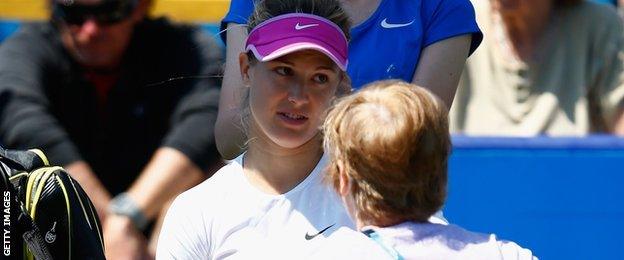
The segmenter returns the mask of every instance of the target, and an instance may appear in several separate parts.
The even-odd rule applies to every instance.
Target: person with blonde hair
[[[365,84],[378,80],[389,79],[400,79],[422,85],[438,95],[450,106],[453,101],[461,72],[468,56],[477,49],[483,37],[476,23],[473,6],[469,0],[340,0],[341,5],[352,23],[349,29],[351,36],[349,57],[350,63],[347,72],[352,81],[352,87],[356,90]],[[266,1],[252,0],[231,0],[229,10],[221,22],[222,38],[226,44],[226,60],[215,131],[217,146],[222,156],[227,159],[234,158],[244,151],[244,142],[248,139],[236,123],[241,111],[239,97],[244,89],[239,76],[238,55],[244,48],[244,42],[247,36],[245,25],[253,14],[254,6]]]
[[[495,236],[470,232],[454,225],[444,225],[432,223],[427,220],[445,203],[447,184],[447,167],[451,144],[448,128],[447,109],[441,100],[422,87],[399,81],[390,80],[371,83],[360,91],[339,101],[330,111],[323,126],[325,150],[329,155],[326,179],[340,195],[350,215],[355,221],[357,228],[386,250],[393,259],[532,259],[532,253],[512,242],[500,241]],[[339,250],[345,244],[353,244],[355,232],[344,229],[331,235],[327,250],[318,250],[329,255],[348,255],[352,253]],[[318,259],[333,258],[324,255]]]

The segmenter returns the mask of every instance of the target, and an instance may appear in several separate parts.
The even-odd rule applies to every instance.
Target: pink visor
[[[331,58],[344,72],[347,67],[348,44],[345,36],[339,27],[327,19],[314,15],[302,13],[292,13],[274,17],[259,24],[251,31],[247,39],[245,51],[252,51],[256,58],[261,61],[269,61],[282,56],[299,50],[310,49],[319,51]]]

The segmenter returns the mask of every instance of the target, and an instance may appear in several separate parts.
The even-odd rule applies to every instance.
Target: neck
[[[539,38],[540,39],[550,20],[552,9],[552,1],[544,1],[540,6],[536,6],[529,11],[500,11],[499,13],[508,36],[510,45],[517,56],[523,60],[528,60],[532,58],[536,49]]]
[[[377,9],[382,0],[342,0],[343,7],[345,11],[350,18],[354,26],[358,25],[369,18]]]
[[[362,230],[364,227],[369,226],[374,226],[383,228],[384,227],[388,227],[398,225],[408,220],[389,218],[391,217],[380,219],[375,219],[374,221],[370,220],[363,219],[359,217],[357,217],[355,221],[356,226],[358,230]]]
[[[276,144],[260,131],[256,131],[253,123],[250,127],[250,138],[248,149],[244,161],[244,172],[251,184],[264,192],[271,194],[282,194],[289,191],[309,176],[318,163],[323,153],[321,143],[321,135],[319,134],[304,144],[296,148],[285,148]]]

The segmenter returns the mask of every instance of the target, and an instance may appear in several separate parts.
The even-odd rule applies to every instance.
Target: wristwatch
[[[108,212],[113,214],[125,216],[129,217],[137,229],[142,231],[145,229],[149,222],[136,203],[125,193],[121,193],[112,199],[108,207]]]

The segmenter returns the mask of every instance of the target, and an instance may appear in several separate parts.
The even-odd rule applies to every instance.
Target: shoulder
[[[213,37],[196,25],[172,23],[163,17],[158,19],[146,19],[137,25],[128,52],[128,60],[141,64],[140,69],[147,71],[151,75],[166,79],[174,77],[194,75],[217,74],[220,69],[223,57],[221,48]],[[186,87],[197,81],[179,81]],[[210,81],[210,85],[215,85],[216,83]]]
[[[147,35],[151,36],[153,35],[157,35],[160,37],[170,37],[184,35],[190,35],[196,32],[199,28],[194,25],[179,23],[173,23],[168,19],[164,17],[157,18],[147,18],[138,24],[135,30],[142,36]]]
[[[6,39],[0,45],[0,50],[5,51],[14,52],[27,51],[26,55],[30,57],[34,55],[50,52],[56,48],[59,53],[62,47],[60,41],[60,37],[57,30],[53,27],[51,23],[45,22],[34,22],[30,23],[25,23],[12,35]]]
[[[349,246],[348,248],[352,247],[361,248],[367,248],[369,247],[373,249],[377,249],[379,247],[377,243],[362,233],[346,227],[341,227],[334,232],[327,238],[327,242],[336,245]]]
[[[569,41],[585,45],[594,51],[600,53],[604,56],[612,56],[614,52],[620,51],[624,40],[624,24],[621,18],[613,7],[588,1],[584,1],[581,3],[573,6],[558,8],[555,13],[558,24],[558,29],[566,33],[571,32],[568,36]]]
[[[423,10],[427,16],[432,16],[437,15],[439,11],[445,12],[448,10],[455,10],[473,12],[473,5],[471,0],[424,0],[422,2]]]
[[[224,166],[215,173],[214,175],[198,185],[180,194],[175,200],[178,205],[198,210],[206,207],[196,207],[198,201],[202,201],[204,205],[207,201],[221,201],[220,199],[227,195],[237,188],[241,183],[239,176],[242,175],[242,166],[236,161],[231,161],[230,163]]]
[[[601,19],[609,20],[613,21],[618,20],[617,13],[616,9],[609,5],[601,4],[591,1],[582,1],[581,3],[574,5],[570,6],[562,7],[560,9],[576,14],[582,14],[596,18],[600,16],[605,16]]]
[[[71,58],[64,49],[57,30],[49,23],[45,22],[37,23],[25,23],[14,33],[0,44],[0,75],[3,79],[0,82],[0,87],[11,87],[18,91],[31,91],[39,88],[43,86],[53,86],[54,80],[49,78],[43,79],[49,75],[59,76],[60,75],[71,75],[70,62]],[[23,84],[4,84],[3,80],[18,83],[18,79]]]
[[[477,244],[484,243],[490,241],[491,235],[476,232],[472,232],[453,224],[446,225],[429,223],[419,223],[407,222],[393,227],[380,230],[381,234],[397,237],[406,237],[413,234],[413,241],[417,242],[420,241],[439,240],[448,246],[470,243]]]
[[[622,20],[615,9],[611,6],[588,1],[582,1],[582,3],[572,6],[559,8],[556,12],[564,18],[566,22],[576,25],[574,26],[585,25],[589,30],[598,29],[602,27],[622,29]]]
[[[445,225],[426,223],[405,222],[394,226],[383,228],[372,228],[381,236],[384,241],[388,241],[400,254],[407,258],[421,258],[425,259],[429,258],[452,259],[526,259],[531,260],[533,257],[531,251],[523,248],[512,242],[498,240],[495,235],[472,232],[455,225]]]
[[[380,259],[391,259],[389,254],[375,242],[360,232],[345,227],[341,227],[326,238],[322,245],[306,259],[369,259],[373,260]]]
[[[224,18],[222,20],[220,25],[220,29],[221,33],[219,34],[223,42],[226,43],[226,35],[225,31],[229,23],[240,24],[247,24],[248,20],[252,13],[254,8],[255,3],[254,0],[231,0],[230,3],[230,7]]]
[[[58,35],[58,30],[54,28],[51,22],[25,22],[20,25],[19,29],[12,36],[20,37],[43,38],[50,38],[54,37]]]
[[[159,238],[159,244],[157,252],[157,258],[167,258],[200,259],[207,258],[210,254],[214,245],[213,240],[214,229],[217,228],[213,224],[218,215],[223,213],[222,207],[227,207],[229,203],[223,203],[228,190],[236,190],[236,186],[230,186],[233,184],[231,178],[235,173],[230,164],[225,166],[217,172],[214,176],[195,187],[179,195],[170,206],[166,215]]]
[[[513,259],[532,260],[534,257],[530,249],[526,249],[511,241],[501,240],[498,239],[495,234],[487,234],[469,231],[456,225],[450,225],[446,226],[439,226],[442,235],[447,247],[451,249],[457,245],[466,245],[462,250],[464,255],[481,255],[485,259]]]
[[[153,48],[158,51],[167,51],[162,54],[171,53],[177,53],[179,55],[186,53],[194,54],[200,49],[208,49],[216,53],[220,53],[220,48],[215,39],[206,32],[196,25],[180,23],[173,23],[165,18],[152,19],[148,18],[138,24],[135,30],[134,40],[138,42],[141,47],[146,47]]]
[[[524,260],[537,260],[537,257],[533,255],[533,253],[530,249],[524,248],[516,243],[511,241],[499,240],[495,240],[495,235],[491,234],[492,238],[498,244],[497,247],[500,251],[503,259],[509,260],[513,259]]]
[[[247,23],[248,18],[253,11],[255,4],[255,0],[232,0],[230,3],[230,7],[228,12],[222,21],[225,23],[233,22],[234,23],[243,24]]]
[[[222,205],[226,207],[227,203],[222,203],[226,198],[236,192],[240,189],[241,182],[238,177],[242,174],[242,168],[237,162],[233,161],[217,171],[213,176],[196,186],[184,192],[177,196],[169,210],[168,215],[179,216],[192,216],[204,219],[208,219],[216,212],[220,212],[216,208]],[[209,208],[204,205],[211,205]]]

